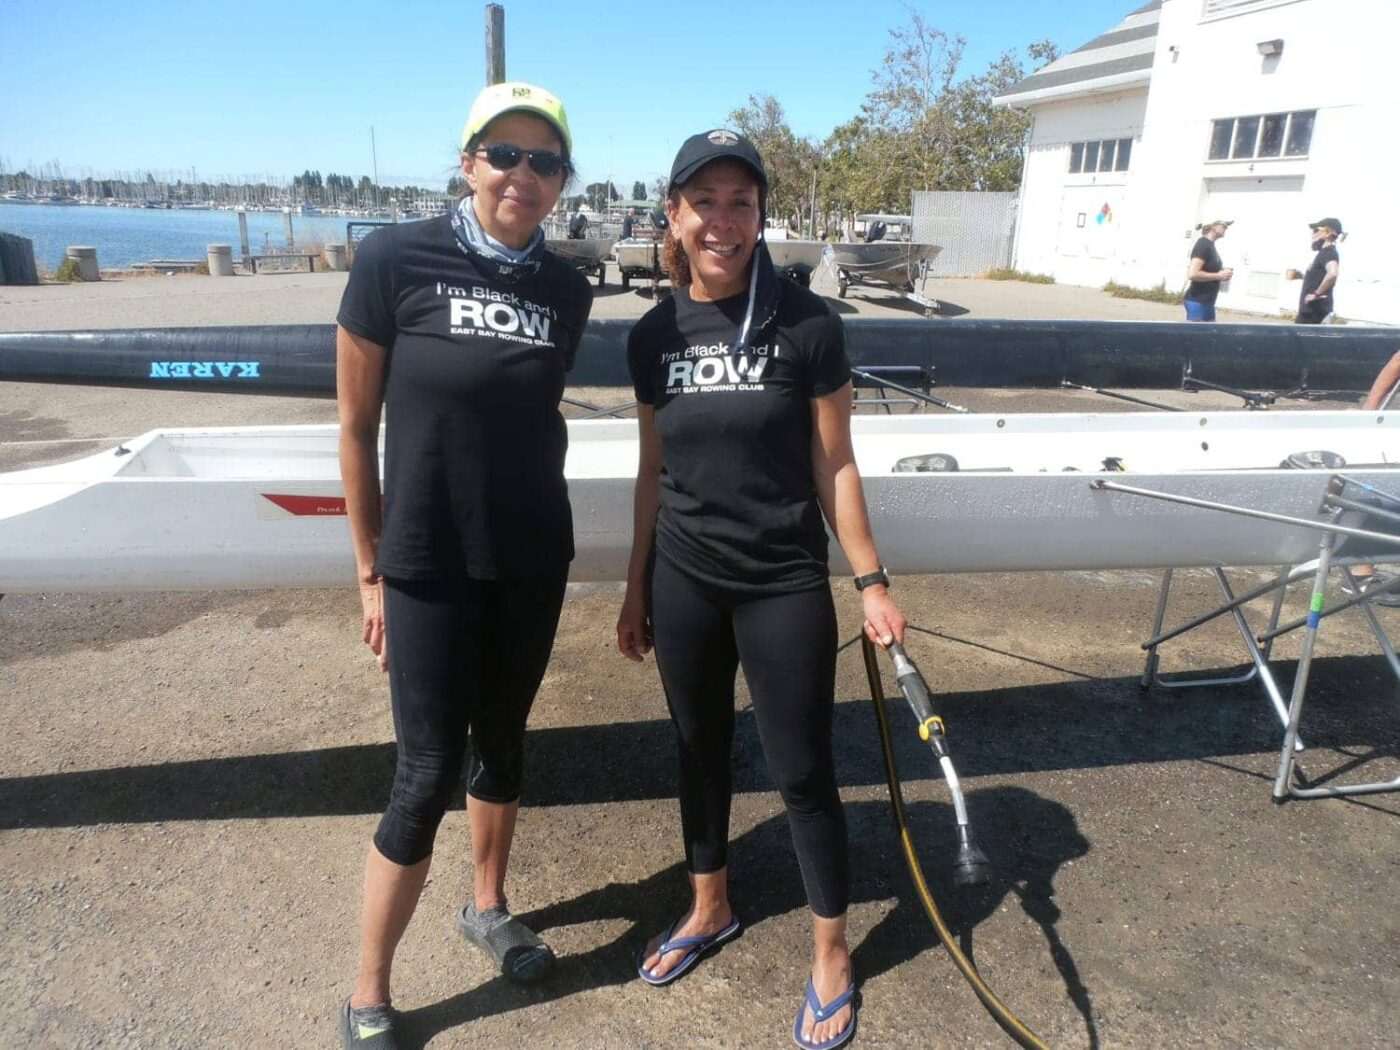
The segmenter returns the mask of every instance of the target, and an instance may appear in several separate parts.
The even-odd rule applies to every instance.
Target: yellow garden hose
[[[862,635],[862,652],[869,683],[881,744],[891,803],[904,857],[919,898],[942,944],[983,1005],[1013,1040],[1023,1047],[1046,1050],[1047,1044],[1018,1018],[1010,1010],[980,976],[971,960],[963,953],[945,922],[925,879],[908,823],[888,720],[884,707],[884,694],[875,645]],[[943,723],[929,710],[915,710],[915,717],[919,724],[921,740],[931,742],[930,737],[941,741]],[[939,745],[935,745],[935,753],[941,753]]]

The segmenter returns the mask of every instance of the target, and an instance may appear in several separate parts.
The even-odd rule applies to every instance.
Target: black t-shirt
[[[508,284],[460,250],[447,216],[385,227],[371,233],[359,246],[337,318],[339,325],[388,349],[385,383],[386,429],[383,525],[375,571],[392,578],[421,579],[448,576],[488,579],[540,576],[564,572],[573,556],[572,522],[563,471],[568,435],[558,407],[593,298],[585,276],[546,252],[539,272]]]
[[[731,353],[747,300],[745,294],[713,303],[693,301],[686,286],[649,312],[633,327],[628,344],[629,365],[638,401],[654,406],[663,459],[655,551],[697,579],[746,593],[786,593],[822,585],[827,577],[827,537],[813,479],[811,399],[837,391],[850,377],[842,324],[819,297],[784,279],[775,318],[751,339],[754,348],[740,356]]]
[[[1218,274],[1223,268],[1222,260],[1211,238],[1202,236],[1196,241],[1189,258],[1204,260],[1201,269],[1204,273]],[[1217,299],[1220,288],[1220,281],[1191,281],[1184,298],[1207,304],[1213,304]]]
[[[1311,264],[1304,274],[1300,299],[1300,310],[1307,308],[1316,310],[1318,302],[1326,307],[1323,313],[1330,313],[1333,300],[1333,289],[1329,288],[1328,292],[1313,303],[1304,303],[1303,299],[1319,287],[1326,275],[1326,267],[1329,262],[1339,264],[1339,255],[1336,246],[1328,243],[1317,251]]]

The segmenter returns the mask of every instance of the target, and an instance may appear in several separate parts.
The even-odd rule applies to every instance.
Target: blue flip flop
[[[797,1011],[793,1031],[793,1042],[803,1050],[831,1050],[848,1042],[855,1033],[858,1007],[855,983],[851,984],[847,989],[827,1004],[822,1004],[816,994],[811,978],[807,982],[803,1003]],[[816,1024],[828,1019],[849,1003],[851,1007],[851,1017],[848,1025],[836,1035],[824,1042],[807,1041],[802,1035],[802,1023],[804,1014],[809,1008]]]
[[[742,927],[737,917],[733,917],[727,926],[710,935],[682,937],[672,939],[671,935],[684,919],[675,920],[668,928],[658,949],[658,958],[674,951],[682,951],[686,953],[678,964],[662,976],[654,976],[645,965],[646,953],[638,960],[637,973],[649,985],[660,987],[675,981],[695,965],[704,954],[736,936]]]

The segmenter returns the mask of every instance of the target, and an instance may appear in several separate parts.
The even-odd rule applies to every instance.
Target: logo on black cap
[[[739,139],[738,135],[731,131],[723,129],[717,129],[708,133],[707,138],[711,143],[717,146],[724,147],[734,146],[738,143]]]

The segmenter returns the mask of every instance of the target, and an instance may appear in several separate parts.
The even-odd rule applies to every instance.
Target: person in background
[[[1339,275],[1339,255],[1336,245],[1343,232],[1341,221],[1329,216],[1310,225],[1311,247],[1316,253],[1307,271],[1302,273],[1295,269],[1289,269],[1286,274],[1287,280],[1303,280],[1295,323],[1304,324],[1322,324],[1335,310],[1333,291]]]
[[[1215,243],[1225,236],[1233,220],[1216,219],[1196,227],[1202,233],[1193,246],[1189,259],[1187,276],[1189,284],[1183,299],[1187,322],[1212,322],[1216,319],[1215,306],[1221,284],[1231,279],[1234,270],[1224,267]]]
[[[471,895],[455,919],[460,935],[490,956],[505,978],[522,984],[542,979],[554,965],[553,952],[506,907],[505,878],[520,802],[525,724],[552,650],[574,546],[564,466],[568,434],[558,406],[593,300],[586,277],[545,250],[541,223],[552,211],[572,170],[570,133],[562,102],[539,87],[516,82],[489,86],[473,102],[461,140],[461,167],[470,191],[451,213],[430,220],[385,226],[366,237],[356,254],[337,319],[337,381],[341,469],[363,613],[363,638],[388,674],[397,752],[392,792],[365,861],[357,982],[338,1019],[346,1050],[393,1050],[400,1045],[389,989],[393,957],[427,879],[438,826],[454,798],[460,799],[464,763],[473,870]],[[528,341],[499,339],[483,303],[509,301],[536,335]],[[381,409],[385,416],[382,500],[379,450]]]
[[[628,208],[622,220],[620,240],[628,240],[632,238],[633,234],[635,219],[635,209]]]
[[[589,225],[588,219],[580,206],[568,224],[568,238],[581,240],[586,238]]]

